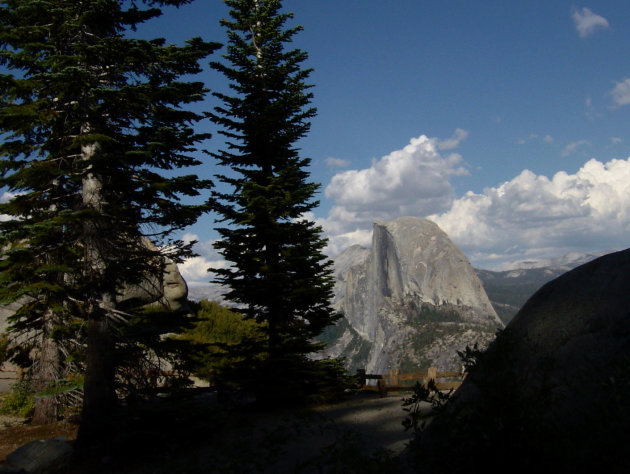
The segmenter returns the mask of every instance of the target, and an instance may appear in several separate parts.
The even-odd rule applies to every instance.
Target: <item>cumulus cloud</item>
[[[348,160],[332,157],[328,157],[325,161],[327,166],[333,168],[346,168],[350,165],[350,161]]]
[[[207,271],[211,268],[225,268],[228,264],[219,253],[215,250],[213,245],[215,241],[212,240],[203,242],[199,242],[199,237],[195,234],[188,233],[183,235],[181,239],[185,242],[198,241],[193,248],[199,256],[188,259],[182,263],[178,264],[178,268],[181,274],[190,287],[208,285],[213,278],[213,274]]]
[[[585,7],[581,9],[574,8],[571,13],[571,16],[580,37],[585,38],[589,36],[598,30],[609,28],[609,22],[603,17],[594,13],[588,8]]]
[[[424,215],[439,212],[448,209],[455,196],[450,180],[454,176],[468,175],[462,157],[454,152],[444,156],[438,151],[452,149],[468,134],[459,128],[451,139],[443,141],[422,135],[411,139],[408,145],[385,156],[378,160],[374,160],[369,168],[343,171],[335,175],[325,190],[326,197],[336,201],[327,218],[319,221],[331,239],[328,251],[332,254],[344,248],[346,243],[368,243],[372,223],[376,220],[388,220],[396,216],[409,215]]]
[[[575,175],[560,171],[550,179],[526,170],[513,179],[497,187],[489,188],[480,194],[469,192],[455,201],[449,211],[428,216],[439,225],[476,265],[487,268],[494,268],[506,261],[545,256],[558,256],[571,251],[584,251],[613,249],[627,246],[627,236],[630,229],[630,160],[612,160],[606,163],[591,158]]]

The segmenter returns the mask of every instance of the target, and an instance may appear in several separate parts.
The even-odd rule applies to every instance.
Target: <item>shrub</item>
[[[26,380],[21,380],[12,385],[11,391],[2,396],[0,400],[0,413],[3,414],[17,415],[22,417],[26,417],[32,414],[34,407],[34,394],[31,388],[30,381]]]

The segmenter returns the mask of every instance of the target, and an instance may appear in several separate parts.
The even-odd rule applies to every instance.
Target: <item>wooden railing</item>
[[[434,381],[436,386],[439,390],[446,390],[457,389],[461,384],[466,375],[464,372],[438,372],[437,369],[432,367],[425,372],[400,373],[399,369],[393,369],[387,374],[367,374],[365,370],[359,369],[356,374],[358,384],[362,390],[373,391],[378,391],[381,397],[386,397],[389,391],[411,391],[415,385],[419,380],[426,387],[431,379]],[[367,384],[367,380],[377,380],[376,386]]]

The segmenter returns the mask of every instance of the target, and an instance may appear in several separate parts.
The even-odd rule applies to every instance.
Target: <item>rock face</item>
[[[161,276],[149,275],[139,284],[126,285],[116,297],[117,303],[124,307],[151,305],[159,309],[178,311],[187,311],[187,302],[188,288],[186,283],[181,275],[175,262],[164,257],[162,264],[163,271]],[[24,304],[33,299],[28,296],[24,296],[15,302],[5,305],[0,305],[0,333],[7,330],[7,318],[11,316]],[[148,239],[144,239],[145,245],[152,249],[157,249]]]
[[[187,310],[187,302],[188,288],[186,283],[179,271],[176,263],[167,258],[163,258],[162,265],[163,270],[161,276],[157,275],[149,275],[140,284],[132,285],[126,285],[121,293],[117,297],[117,303],[127,306],[150,305],[158,309],[162,309],[174,311],[183,311]],[[158,250],[152,242],[145,238],[143,242],[150,250]]]
[[[413,217],[404,217],[388,222],[376,222],[374,226],[372,246],[370,250],[355,246],[348,248],[335,259],[336,284],[333,306],[346,317],[341,323],[324,337],[333,344],[327,349],[326,356],[345,356],[351,368],[365,367],[369,372],[383,372],[393,368],[409,370],[434,366],[441,370],[458,370],[461,366],[456,352],[476,342],[487,343],[502,324],[491,305],[475,272],[465,256],[433,222]]]
[[[485,353],[448,404],[445,412],[431,423],[422,438],[420,457],[436,461],[434,466],[425,466],[428,472],[494,472],[488,461],[522,466],[524,472],[536,472],[542,468],[564,472],[630,472],[630,454],[626,448],[630,426],[630,321],[630,249],[604,256],[570,271],[548,283],[532,296]],[[452,455],[452,446],[459,446],[457,460]]]
[[[121,308],[127,308],[147,305],[158,310],[181,311],[189,311],[188,301],[187,303],[188,288],[175,263],[171,260],[165,258],[162,264],[163,272],[161,276],[149,275],[139,284],[126,285],[116,299]],[[6,332],[8,328],[8,318],[14,314],[25,303],[32,301],[32,297],[26,295],[11,304],[0,305],[0,333]],[[17,377],[17,367],[7,362],[0,366],[0,374],[3,378],[12,379]],[[155,245],[145,238],[144,243],[150,248],[155,249]]]

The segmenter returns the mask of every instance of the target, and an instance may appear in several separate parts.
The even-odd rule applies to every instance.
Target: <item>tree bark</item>
[[[57,343],[52,339],[51,334],[54,327],[54,314],[51,310],[47,310],[44,316],[42,344],[33,379],[32,387],[36,394],[47,389],[59,379],[60,365],[60,357]],[[31,423],[37,425],[53,423],[57,420],[58,410],[58,404],[55,395],[41,396],[36,396],[34,406],[34,413]]]
[[[111,416],[116,403],[114,379],[115,375],[114,342],[110,326],[109,313],[116,308],[114,282],[104,282],[105,277],[107,244],[110,229],[106,219],[91,218],[83,224],[83,240],[86,278],[101,288],[96,293],[89,296],[86,310],[88,326],[86,372],[84,382],[84,391],[81,423],[77,437],[77,446],[81,449],[105,439],[111,427]],[[91,171],[84,176],[82,186],[82,196],[83,206],[93,210],[102,215],[106,203],[102,190],[101,178]],[[82,146],[82,158],[86,161],[90,161],[99,150],[98,142]],[[90,129],[89,125],[85,125],[82,132],[89,133]]]
[[[88,320],[86,375],[84,379],[84,390],[81,422],[77,438],[77,445],[81,448],[95,443],[106,438],[111,429],[112,413],[116,405],[114,378],[114,344],[106,312],[98,308],[93,308]]]

